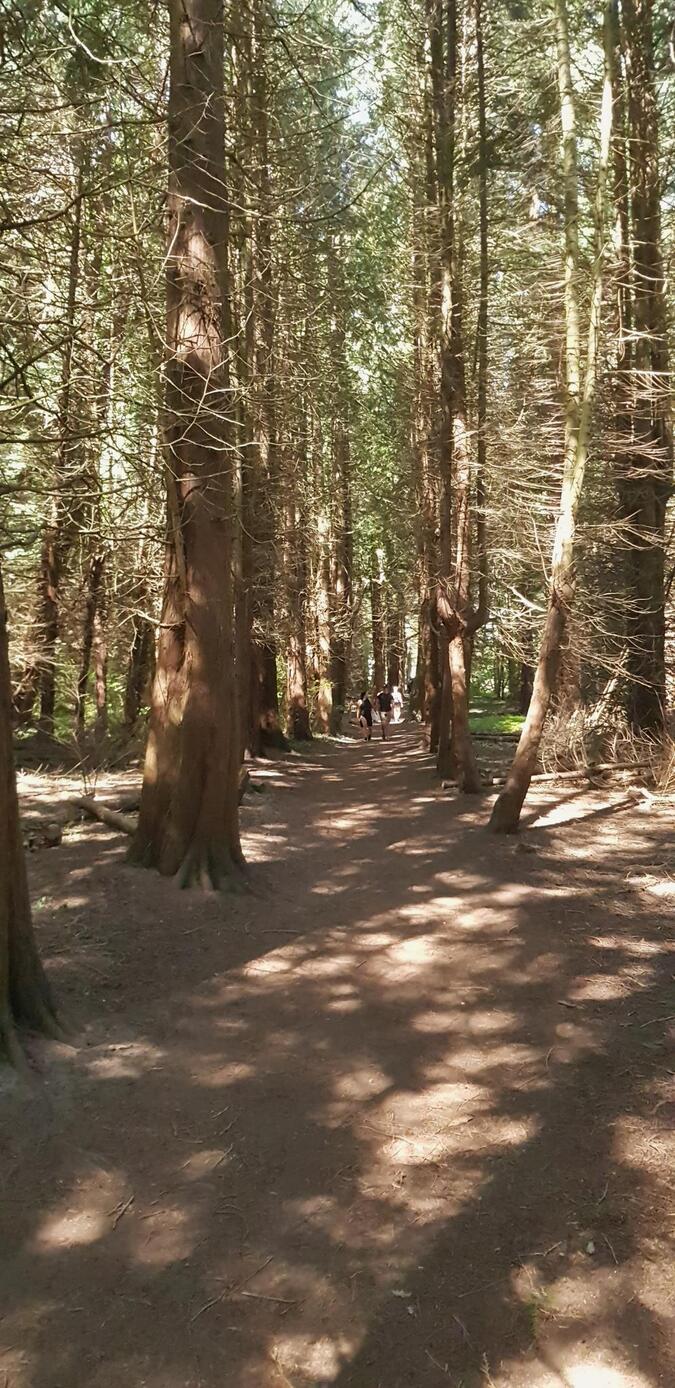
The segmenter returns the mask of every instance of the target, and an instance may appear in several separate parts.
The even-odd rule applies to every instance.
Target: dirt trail
[[[672,1235],[674,975],[672,806],[639,808],[620,795],[607,802],[575,790],[539,792],[522,841],[494,840],[482,830],[487,808],[441,796],[412,734],[403,730],[387,745],[331,744],[269,771],[272,790],[243,815],[255,894],[221,899],[177,892],[169,883],[125,866],[121,839],[98,825],[32,859],[36,921],[55,987],[86,1044],[38,1051],[45,1077],[29,1094],[5,1075],[0,1100],[0,1159],[5,1188],[0,1225],[0,1386],[6,1388],[429,1388],[444,1384],[459,1388],[642,1388],[675,1383]]]

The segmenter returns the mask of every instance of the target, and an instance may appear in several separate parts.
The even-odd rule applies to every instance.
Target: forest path
[[[267,770],[272,789],[243,814],[255,894],[223,898],[176,892],[172,884],[126,866],[119,837],[96,825],[31,859],[36,922],[55,987],[87,1044],[51,1048],[43,1080],[30,1093],[5,1076],[0,1101],[0,1154],[7,1187],[0,1220],[0,1386],[12,1388],[397,1388],[451,1384],[456,1388],[639,1388],[675,1382],[672,1327],[673,1269],[667,1242],[671,1224],[673,979],[672,806],[640,807],[621,795],[606,803],[575,790],[539,792],[523,840],[498,840],[485,833],[486,806],[440,794],[415,734],[403,727],[389,742],[325,744]]]

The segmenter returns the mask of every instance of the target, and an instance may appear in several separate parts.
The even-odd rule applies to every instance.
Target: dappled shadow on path
[[[87,1048],[54,1054],[31,1100],[11,1087],[5,1098],[6,1248],[11,1239],[14,1261],[3,1270],[1,1339],[11,1388],[198,1388],[395,1387],[441,1383],[624,1388],[675,1382],[663,1225],[672,1106],[673,961],[668,889],[669,822],[657,809],[533,829],[522,843],[492,839],[479,827],[486,809],[439,795],[413,737],[403,732],[388,745],[317,748],[310,763],[283,763],[274,796],[249,815],[246,836],[256,894],[227,900],[175,893],[171,885],[122,865],[118,843],[106,833],[57,851],[70,876],[37,913],[56,985],[80,1021],[91,1019]],[[52,867],[46,855],[36,869],[38,902]]]

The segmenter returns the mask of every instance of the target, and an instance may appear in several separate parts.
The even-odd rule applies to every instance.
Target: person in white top
[[[395,685],[392,688],[393,718],[394,723],[398,723],[401,719],[403,706],[403,697],[399,687]]]

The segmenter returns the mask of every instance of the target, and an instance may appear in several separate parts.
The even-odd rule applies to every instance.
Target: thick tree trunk
[[[12,738],[12,708],[5,598],[0,573],[0,861],[2,868],[0,875],[0,1054],[15,1064],[22,1065],[22,1053],[16,1032],[17,1024],[51,1035],[59,1035],[54,1005],[38,954],[33,932],[23,847],[20,828]]]
[[[169,515],[165,593],[138,828],[131,857],[177,878],[182,886],[195,882],[217,887],[243,862],[238,829],[239,744],[234,663],[232,570],[233,416],[228,357],[230,335],[227,203],[222,179],[225,166],[223,12],[218,0],[170,0],[169,188],[168,205],[166,415]]]

